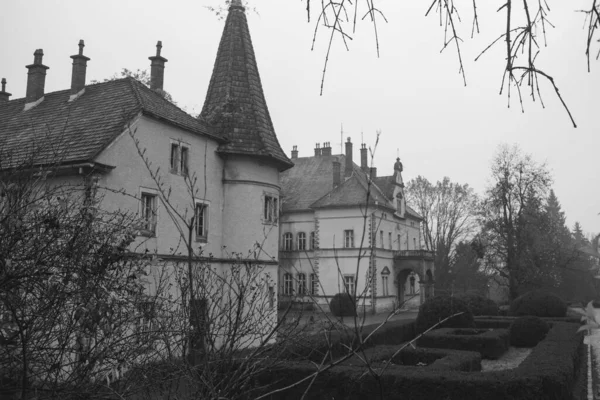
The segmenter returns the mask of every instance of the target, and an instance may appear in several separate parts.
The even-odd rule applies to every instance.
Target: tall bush
[[[438,296],[429,299],[425,303],[421,305],[416,321],[417,332],[423,332],[442,320],[454,314],[462,312],[463,313],[452,318],[442,325],[445,327],[474,327],[474,322],[473,315],[467,303],[460,298],[447,296]]]
[[[462,300],[466,302],[474,316],[480,316],[484,315],[489,316],[497,316],[499,313],[499,308],[497,304],[493,301],[485,297],[478,294],[472,293],[467,293],[457,296]]]
[[[330,307],[331,313],[335,316],[341,317],[346,316],[356,316],[356,306],[355,301],[353,297],[347,293],[337,293],[332,299],[330,303]]]
[[[510,315],[517,316],[523,316],[552,317],[566,317],[567,304],[557,296],[553,294],[541,291],[533,291],[524,294],[515,299],[510,306]]]

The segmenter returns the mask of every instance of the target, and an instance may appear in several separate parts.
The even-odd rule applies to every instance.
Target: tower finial
[[[162,45],[162,41],[159,40],[157,43],[156,48],[157,48],[156,52],[156,56],[160,56],[161,54]]]
[[[85,46],[84,41],[85,40],[80,40],[78,45],[79,47],[79,55],[83,55],[83,50]]]
[[[1,82],[2,90],[0,91],[5,92],[6,86],[6,82],[7,82],[5,78],[2,78]]]

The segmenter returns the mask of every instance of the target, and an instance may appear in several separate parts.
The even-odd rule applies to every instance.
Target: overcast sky
[[[588,74],[584,52],[586,36],[583,15],[574,11],[585,7],[590,0],[549,1],[552,10],[549,18],[556,28],[548,30],[548,46],[538,58],[538,67],[553,75],[579,126],[575,130],[549,85],[543,83],[542,92],[546,108],[525,98],[525,114],[521,113],[516,97],[508,109],[506,96],[498,95],[504,63],[503,43],[476,62],[472,61],[502,30],[505,18],[494,11],[503,1],[479,1],[481,34],[470,40],[470,1],[456,1],[463,6],[461,32],[468,86],[464,88],[453,46],[440,54],[444,36],[437,17],[424,17],[429,2],[388,0],[376,1],[389,22],[378,21],[380,57],[377,56],[372,25],[366,21],[359,23],[348,52],[338,38],[333,44],[323,95],[319,96],[328,32],[320,29],[314,52],[310,50],[315,24],[306,20],[305,2],[298,0],[251,0],[256,11],[246,11],[266,98],[280,143],[287,154],[297,144],[301,156],[312,155],[315,143],[331,141],[335,153],[340,153],[340,130],[358,146],[362,136],[369,147],[374,145],[377,130],[382,131],[374,162],[379,175],[390,175],[398,151],[403,162],[405,181],[421,175],[433,182],[448,175],[454,182],[467,183],[481,194],[488,183],[490,161],[499,143],[517,143],[538,161],[547,163],[554,176],[554,189],[571,226],[579,220],[586,232],[600,232],[600,180],[597,175],[600,146],[600,62],[596,61]],[[102,80],[123,69],[149,69],[148,56],[154,55],[156,40],[163,40],[163,56],[169,60],[165,72],[165,88],[179,105],[191,112],[201,111],[224,22],[203,6],[219,6],[218,0],[28,0],[3,0],[0,21],[0,77],[5,77],[13,99],[25,96],[27,64],[32,63],[34,50],[42,47],[47,71],[46,92],[70,88],[71,55],[76,54],[78,40],[85,39],[85,53],[89,58],[87,80]]]

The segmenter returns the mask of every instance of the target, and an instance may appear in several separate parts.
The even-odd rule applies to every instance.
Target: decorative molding
[[[281,190],[281,187],[277,185],[253,180],[242,180],[228,179],[224,179],[221,181],[225,184],[243,184],[268,187],[275,189],[279,191]]]

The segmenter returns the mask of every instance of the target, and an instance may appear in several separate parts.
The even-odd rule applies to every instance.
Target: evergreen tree
[[[576,244],[581,245],[583,245],[587,240],[584,235],[583,230],[579,222],[577,221],[576,221],[573,228],[572,236]]]

